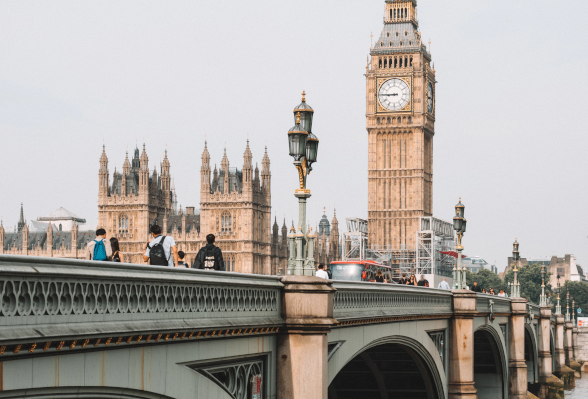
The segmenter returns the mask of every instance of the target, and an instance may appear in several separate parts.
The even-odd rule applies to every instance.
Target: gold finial
[[[306,95],[304,90],[302,93],[302,102],[305,102],[305,95]]]
[[[323,207],[323,212],[326,213],[326,207]]]
[[[459,197],[459,202],[461,202],[461,197]]]
[[[297,116],[296,123],[299,124],[300,124],[300,112],[297,112]]]

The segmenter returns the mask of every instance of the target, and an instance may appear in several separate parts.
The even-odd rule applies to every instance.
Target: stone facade
[[[415,249],[417,232],[419,228],[419,217],[432,216],[433,154],[433,144],[435,113],[434,94],[436,80],[430,54],[422,42],[416,15],[416,2],[409,0],[386,1],[383,32],[370,51],[371,60],[366,67],[366,120],[369,145],[368,164],[368,244],[384,247]]]

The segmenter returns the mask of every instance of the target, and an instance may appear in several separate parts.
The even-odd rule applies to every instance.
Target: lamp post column
[[[513,273],[514,271],[513,281],[511,287],[511,298],[520,298],[520,285],[518,281],[518,262],[520,258],[519,251],[519,244],[516,238],[513,244],[513,256],[514,264]]]
[[[466,271],[465,267],[462,267],[462,249],[463,251],[462,240],[463,236],[466,230],[467,221],[464,217],[465,207],[461,202],[461,197],[458,204],[455,207],[456,216],[453,219],[454,229],[457,235],[458,241],[456,248],[458,254],[457,261],[457,265],[453,273],[454,280],[453,285],[456,289],[466,289]]]

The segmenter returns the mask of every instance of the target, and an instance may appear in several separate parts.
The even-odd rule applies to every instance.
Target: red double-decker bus
[[[354,260],[352,261],[336,261],[330,263],[331,278],[334,280],[355,281],[370,281],[374,282],[377,271],[381,270],[383,274],[385,282],[390,283],[395,283],[392,278],[392,271],[391,267],[381,264],[371,260]]]

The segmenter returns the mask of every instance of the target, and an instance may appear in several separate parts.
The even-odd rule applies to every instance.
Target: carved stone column
[[[550,351],[551,313],[551,306],[545,306],[540,308],[540,319],[538,327],[538,341],[539,380],[540,386],[538,396],[542,399],[563,398],[564,394],[563,381],[553,375],[552,364],[552,356]]]
[[[509,399],[527,399],[527,368],[525,360],[525,320],[527,304],[525,298],[511,298],[511,313],[508,338],[509,338]]]
[[[451,320],[451,325],[449,351],[449,399],[477,399],[477,392],[474,381],[474,342],[473,319],[476,314],[476,294],[468,290],[452,290],[453,294],[453,298],[454,316]]]
[[[318,277],[310,276],[295,276],[291,275],[282,279],[283,284],[282,317],[286,322],[286,326],[278,337],[277,376],[277,385],[278,399],[326,399],[328,386],[328,345],[327,334],[334,323],[333,314],[334,295],[335,289],[331,287],[332,282]]]
[[[566,365],[565,359],[564,342],[564,316],[560,314],[556,315],[555,344],[555,364],[556,370],[554,370],[554,374],[564,382],[564,389],[570,389],[575,387],[575,382],[574,371]]]

